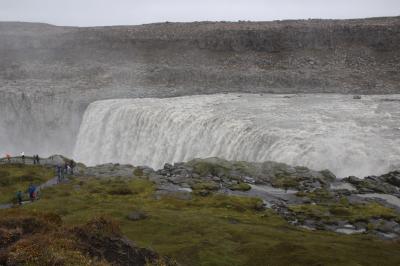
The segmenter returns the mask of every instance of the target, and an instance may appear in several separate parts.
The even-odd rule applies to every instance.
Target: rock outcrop
[[[327,230],[345,234],[368,233],[376,235],[384,239],[400,238],[400,187],[398,181],[400,177],[400,173],[396,171],[379,176],[370,176],[363,179],[355,177],[349,177],[339,180],[328,170],[316,171],[304,167],[288,165],[274,162],[254,163],[247,162],[229,161],[217,158],[207,159],[196,159],[186,163],[165,164],[163,169],[156,170],[146,167],[136,167],[128,165],[108,164],[91,167],[80,166],[78,176],[104,178],[144,178],[154,182],[156,189],[154,196],[157,200],[165,196],[174,197],[181,200],[190,200],[195,196],[206,197],[215,194],[220,194],[259,198],[260,202],[253,207],[257,210],[272,209],[290,223],[311,230]],[[145,218],[140,211],[133,211],[131,220],[137,220]]]

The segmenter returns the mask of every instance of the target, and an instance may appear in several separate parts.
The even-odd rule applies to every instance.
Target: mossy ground
[[[301,178],[296,178],[288,176],[283,175],[279,175],[271,180],[271,184],[275,187],[286,189],[290,189],[290,188],[294,189],[298,189],[300,184]]]
[[[243,183],[240,183],[233,185],[229,187],[231,190],[242,191],[247,191],[251,189],[251,186],[249,184]]]
[[[2,251],[0,254],[0,264],[15,265],[74,265],[103,266],[110,265],[105,263],[92,263],[91,258],[87,257],[85,253],[80,251],[78,244],[67,229],[61,227],[61,219],[57,215],[38,212],[26,211],[13,209],[9,210],[2,210],[0,220],[0,247]]]
[[[217,158],[209,158],[207,159],[195,159],[187,163],[188,165],[193,167],[194,172],[202,176],[212,175],[215,176],[224,176],[229,178],[231,172],[236,172],[242,175],[247,175],[252,176],[256,174],[256,169],[250,163],[241,161],[228,161],[223,159]]]
[[[154,185],[146,180],[138,179],[127,181],[120,179],[101,181],[95,179],[82,181],[74,180],[70,183],[43,190],[42,199],[23,208],[34,210],[43,210],[55,212],[61,216],[66,224],[82,224],[96,216],[105,215],[113,217],[121,223],[123,233],[143,247],[150,247],[161,254],[170,256],[184,265],[378,265],[400,265],[400,243],[381,241],[369,235],[346,236],[324,231],[310,232],[290,225],[276,214],[270,211],[257,211],[258,199],[212,195],[206,197],[194,196],[189,201],[172,196],[159,198],[154,197]],[[133,210],[142,210],[150,216],[146,219],[137,221],[130,221],[127,217]],[[131,194],[109,194],[110,189],[125,187]]]
[[[191,200],[172,196],[159,198],[154,196],[155,187],[151,182],[140,178],[129,180],[115,178],[107,180],[89,179],[82,180],[76,179],[68,183],[49,188],[42,191],[41,199],[32,204],[26,205],[20,209],[29,212],[44,211],[59,214],[66,225],[81,225],[98,216],[111,216],[121,224],[122,232],[141,246],[151,248],[163,255],[171,256],[184,265],[400,265],[399,242],[382,241],[368,235],[358,235],[348,236],[322,231],[311,232],[290,225],[278,215],[269,210],[259,211],[260,200],[254,198],[234,197],[212,194],[206,197],[194,195]],[[32,171],[39,171],[38,176],[46,179],[51,177],[51,170],[32,166],[14,166],[18,169],[9,169],[16,176]],[[133,221],[128,219],[129,214],[135,210],[144,211],[149,217],[143,220]],[[389,217],[393,213],[378,206],[366,206],[371,215],[386,213]],[[322,191],[307,196],[320,200],[322,204],[331,199]],[[361,210],[354,208],[350,210],[352,216],[365,215],[365,209]],[[317,205],[305,205],[311,208]],[[15,185],[26,185],[22,182]],[[8,212],[3,210],[0,215]],[[348,204],[343,200],[342,205]]]
[[[38,165],[36,166],[32,165],[16,164],[4,164],[0,166],[0,203],[8,203],[14,199],[17,191],[20,190],[24,193],[28,188],[30,183],[34,184],[39,185],[54,177],[55,175],[53,169],[43,166]]]
[[[324,189],[320,189],[313,192],[298,192],[296,196],[307,198],[316,204],[309,204],[293,205],[289,206],[290,210],[296,213],[296,217],[301,221],[302,220],[310,219],[330,224],[336,224],[341,221],[346,221],[351,223],[362,222],[368,223],[370,219],[383,219],[400,221],[400,217],[397,212],[380,204],[375,202],[365,203],[350,203],[348,199],[345,197],[336,198],[333,193]]]
[[[126,242],[121,232],[118,222],[108,217],[95,217],[83,225],[77,226],[63,225],[60,216],[50,213],[31,211],[20,209],[1,210],[0,223],[0,265],[43,266],[67,266],[71,265],[90,266],[133,265],[160,266],[176,266],[175,261],[160,256],[152,251],[139,248]],[[103,250],[108,250],[104,254]]]

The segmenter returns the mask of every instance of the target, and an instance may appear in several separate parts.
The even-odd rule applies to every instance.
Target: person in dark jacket
[[[16,195],[17,201],[19,205],[22,205],[22,191],[19,190]]]
[[[36,187],[32,184],[31,183],[28,189],[29,196],[31,201],[33,202],[35,199]]]
[[[76,165],[76,164],[73,159],[72,161],[71,159],[70,164],[70,174],[73,175],[74,173],[74,169]]]
[[[58,164],[56,167],[57,180],[59,184],[62,180],[61,181],[62,177],[62,167]]]

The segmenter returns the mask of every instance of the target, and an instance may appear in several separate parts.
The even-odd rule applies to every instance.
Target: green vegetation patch
[[[251,186],[249,184],[243,183],[240,183],[233,185],[229,187],[229,189],[237,191],[247,191],[251,190]]]
[[[323,203],[336,202],[336,200],[334,197],[334,193],[331,192],[325,189],[318,189],[312,192],[306,192],[300,191],[296,193],[297,196],[307,198],[315,202],[319,203]],[[344,204],[347,205],[348,203],[346,198],[342,198],[341,200],[343,205]]]
[[[195,183],[191,186],[193,190],[206,190],[215,191],[219,189],[219,185],[217,183],[210,181],[208,182],[201,182]]]
[[[302,179],[297,177],[288,176],[282,175],[277,175],[277,176],[271,179],[271,182],[272,186],[285,189],[291,189],[289,188],[295,189],[299,189],[300,181],[301,183]]]
[[[194,194],[203,196],[207,196],[211,194],[212,192],[217,191],[219,190],[219,186],[216,182],[210,181],[206,182],[197,182],[192,184],[191,187],[193,191]]]
[[[194,160],[190,162],[189,161],[188,165],[192,166],[194,170],[194,172],[200,175],[201,176],[213,175],[214,176],[228,176],[230,171],[229,165],[227,165],[228,162],[224,163],[224,161],[220,160],[213,162],[214,161],[200,160]]]
[[[9,203],[15,200],[16,191],[20,190],[24,193],[28,188],[30,183],[37,185],[39,185],[54,177],[55,175],[53,169],[44,166],[40,166],[17,164],[5,164],[0,166],[0,203]]]
[[[18,209],[12,210],[0,210],[0,223],[0,265],[15,265],[38,266],[54,265],[65,266],[73,265],[96,266],[124,265],[175,266],[175,262],[166,258],[161,257],[152,251],[140,249],[126,243],[121,232],[118,222],[108,217],[95,217],[83,225],[77,226],[65,226],[58,215],[48,213]],[[127,257],[126,253],[133,254]],[[102,252],[107,249],[107,253]]]
[[[400,253],[392,250],[399,250],[400,242],[385,242],[366,235],[348,236],[322,231],[311,232],[290,225],[282,218],[270,210],[261,211],[259,207],[261,200],[254,198],[236,197],[214,194],[204,197],[194,195],[189,199],[182,199],[171,196],[154,197],[155,189],[153,183],[142,179],[102,181],[96,179],[74,180],[68,184],[46,189],[42,192],[43,197],[38,201],[22,208],[51,211],[59,214],[67,225],[80,225],[97,216],[111,216],[119,222],[123,233],[136,242],[139,246],[151,248],[157,252],[174,258],[183,265],[327,265],[382,265],[382,261],[389,265],[400,265]],[[365,206],[360,210],[353,206],[350,211],[355,218],[357,213],[364,213],[368,210],[369,215],[381,215],[387,211],[375,206]],[[122,184],[135,193],[127,195],[112,195],[107,192],[112,187],[118,187]],[[147,219],[133,221],[129,220],[129,213],[138,209],[149,215]],[[294,210],[301,212],[313,211],[322,216],[331,209],[305,209],[300,206],[293,206]]]
[[[139,177],[144,175],[144,173],[143,169],[139,168],[135,168],[133,171],[133,175]]]
[[[240,161],[228,161],[223,159],[217,158],[209,158],[207,159],[196,159],[191,161],[187,163],[189,166],[193,167],[194,172],[202,176],[207,176],[209,175],[221,177],[224,176],[229,178],[234,173],[239,175],[256,176],[257,174],[256,168],[251,163]],[[236,178],[233,175],[232,178]]]
[[[378,203],[358,204],[350,204],[344,199],[338,202],[329,204],[321,204],[315,205],[311,204],[295,205],[288,207],[297,214],[299,218],[305,219],[309,218],[323,221],[327,223],[331,222],[332,223],[340,221],[358,222],[359,221],[368,222],[372,218],[394,219],[398,217],[395,211],[382,205]]]

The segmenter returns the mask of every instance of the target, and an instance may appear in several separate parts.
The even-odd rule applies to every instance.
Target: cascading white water
[[[54,154],[62,154],[68,157],[72,155],[75,142],[84,109],[80,107],[79,103],[73,101],[75,98],[68,95],[57,96],[48,91],[30,91],[26,92],[16,91],[0,91],[0,157],[4,157],[5,154],[18,155],[23,151],[28,155],[38,154],[41,156],[48,156]]]
[[[384,173],[400,165],[400,95],[382,96],[365,96],[359,101],[347,95],[303,95],[297,96],[242,94],[218,94],[159,99],[127,99],[99,101],[91,104],[84,115],[74,152],[74,158],[90,165],[109,162],[129,163],[160,168],[165,163],[187,161],[191,159],[215,156],[231,160],[240,160],[260,162],[270,160],[296,165],[303,165],[317,170],[329,169],[340,177],[349,175],[364,176]]]

